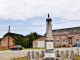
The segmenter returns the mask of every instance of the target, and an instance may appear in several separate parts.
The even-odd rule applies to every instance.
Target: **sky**
[[[0,38],[2,38],[4,34],[5,35],[8,31],[10,25],[10,32],[24,35],[24,36],[31,33],[32,32],[36,32],[41,35],[44,35],[46,31],[46,20],[48,16],[48,12],[50,15],[51,20],[52,18],[52,30],[58,29],[69,28],[76,27],[80,26],[80,0],[0,0]],[[66,22],[68,23],[62,23],[60,22]],[[69,21],[73,21],[71,22],[67,22]],[[62,24],[56,24],[59,23],[60,23]]]

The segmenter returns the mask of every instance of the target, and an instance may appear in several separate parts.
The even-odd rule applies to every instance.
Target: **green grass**
[[[9,60],[27,60],[27,56],[23,56],[25,57],[18,57],[16,58],[14,57]]]
[[[11,50],[9,49],[1,49],[0,47],[0,51]]]
[[[46,49],[44,48],[24,48],[27,49]]]
[[[24,48],[27,49],[46,49],[44,48],[39,48],[35,47],[37,48]],[[67,47],[54,47],[57,48],[69,48]]]
[[[80,56],[74,56],[75,60],[80,60]]]
[[[56,48],[69,48],[67,47],[53,47]]]
[[[80,56],[79,55],[79,60],[80,60]]]

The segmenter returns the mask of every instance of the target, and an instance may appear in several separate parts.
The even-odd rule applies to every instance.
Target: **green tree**
[[[16,39],[12,41],[16,44],[14,45],[20,45],[20,41],[24,39],[23,38],[21,35],[16,35],[15,38]]]
[[[16,35],[14,40],[12,41],[16,44],[14,45],[20,45],[24,47],[31,47],[29,48],[33,47],[33,41],[43,36],[38,34],[35,32],[32,33],[31,31],[31,33],[25,36],[25,38],[24,38],[20,35]]]
[[[26,48],[28,44],[27,40],[28,42],[28,38],[26,38],[28,37],[24,38],[20,35],[16,35],[15,38],[16,39],[12,41],[16,44],[14,45],[20,45]]]
[[[28,42],[28,47],[30,47],[30,49],[33,45],[33,41],[43,36],[41,35],[39,35],[35,32],[32,33],[32,32],[28,35],[25,36],[29,39]]]
[[[28,44],[27,40],[28,42],[28,38],[24,38],[24,39],[20,41],[20,45],[21,45],[26,48]]]

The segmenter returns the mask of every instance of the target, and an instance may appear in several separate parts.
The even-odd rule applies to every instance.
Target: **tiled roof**
[[[42,37],[38,39],[33,41],[33,42],[36,41],[41,41],[45,40],[46,37]]]
[[[12,37],[14,40],[16,35],[21,35],[23,38],[24,36],[20,34],[12,33],[10,31],[9,36]],[[8,33],[7,33],[2,37],[7,36],[8,36]]]

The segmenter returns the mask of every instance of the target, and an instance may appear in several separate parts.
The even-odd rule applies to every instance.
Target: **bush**
[[[66,47],[65,43],[63,46],[62,44],[62,47]]]
[[[61,47],[61,45],[58,46]]]

